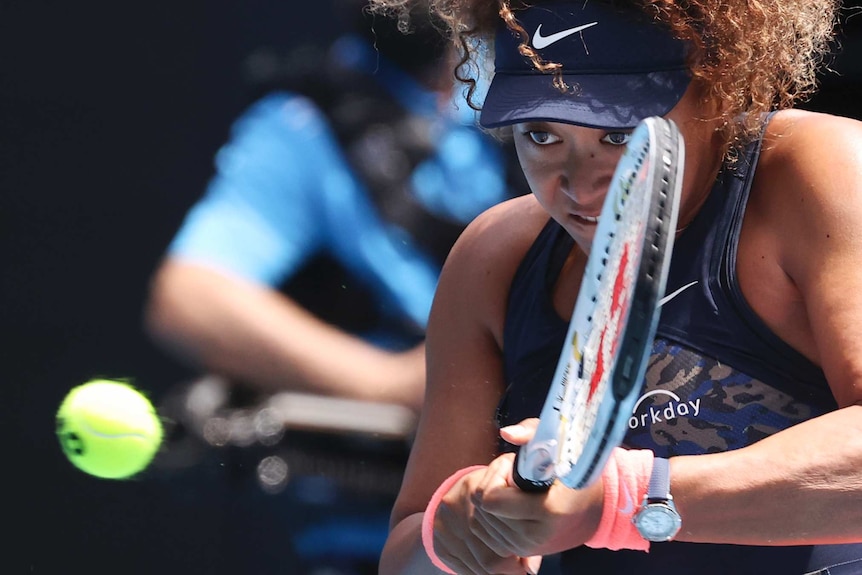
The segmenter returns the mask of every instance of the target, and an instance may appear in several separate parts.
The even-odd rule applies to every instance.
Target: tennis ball
[[[71,390],[61,404],[56,415],[57,433],[62,449],[72,464],[87,473],[97,477],[109,479],[125,479],[138,473],[148,466],[161,444],[163,433],[161,422],[151,402],[130,384],[111,380],[92,380]]]

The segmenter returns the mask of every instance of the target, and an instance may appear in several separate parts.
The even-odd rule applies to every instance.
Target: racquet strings
[[[581,456],[596,422],[600,405],[608,394],[614,359],[626,322],[639,262],[644,230],[644,203],[648,196],[646,177],[647,171],[647,150],[644,146],[636,157],[636,163],[619,187],[620,192],[616,199],[615,221],[605,238],[594,238],[594,245],[604,252],[603,256],[585,278],[593,287],[592,299],[594,308],[587,318],[588,334],[581,348],[575,343],[580,361],[577,371],[575,385],[565,385],[566,393],[573,396],[562,401],[562,407],[569,406],[561,416],[561,424],[568,426],[567,432],[560,435],[563,439],[557,471],[558,475],[565,475],[569,469]],[[565,375],[571,378],[573,369],[568,368]]]

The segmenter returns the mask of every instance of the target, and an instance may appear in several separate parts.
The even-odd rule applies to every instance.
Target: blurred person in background
[[[300,46],[286,54],[262,52],[249,59],[255,102],[234,122],[230,136],[215,158],[216,171],[202,197],[192,206],[153,277],[144,320],[149,334],[170,353],[203,374],[218,376],[224,401],[235,407],[256,404],[275,393],[298,392],[323,397],[398,406],[415,414],[421,406],[425,388],[424,333],[438,276],[448,251],[467,223],[487,207],[527,191],[512,150],[478,130],[473,112],[453,81],[451,43],[442,34],[443,27],[415,10],[409,22],[368,15],[360,1],[350,0],[339,15],[350,32],[328,46]],[[379,502],[380,518],[349,531],[346,517],[333,518],[341,532],[313,527],[330,548],[349,545],[351,534],[364,533],[370,573],[375,571],[396,486],[390,500]],[[306,525],[293,543],[314,547]],[[264,519],[249,518],[251,532],[263,529]],[[242,463],[240,476],[255,465]]]
[[[467,222],[486,208],[527,189],[506,179],[506,149],[475,127],[474,111],[457,98],[448,55],[449,43],[432,21],[413,17],[405,35],[396,21],[366,15],[357,1],[347,2],[359,16],[353,33],[340,38],[325,53],[316,47],[301,47],[285,59],[258,55],[256,69],[268,91],[234,123],[230,139],[216,156],[216,172],[203,197],[190,210],[153,279],[145,320],[149,333],[170,352],[204,370],[247,383],[260,391],[301,390],[326,395],[398,403],[418,411],[424,390],[424,328],[443,259]],[[512,164],[508,170],[514,180],[519,172]]]

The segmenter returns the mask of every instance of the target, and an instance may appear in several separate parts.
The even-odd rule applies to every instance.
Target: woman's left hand
[[[596,532],[602,513],[603,492],[601,480],[579,491],[556,482],[545,493],[526,493],[515,485],[512,479],[514,453],[501,455],[493,461],[472,496],[476,511],[474,519],[482,527],[473,531],[489,547],[496,548],[502,546],[521,557],[541,556],[580,546]],[[519,424],[503,428],[500,435],[503,439],[517,446],[527,443],[535,432],[538,419],[528,419]]]

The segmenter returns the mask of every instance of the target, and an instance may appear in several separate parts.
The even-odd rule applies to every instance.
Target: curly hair
[[[616,6],[634,5],[664,24],[679,38],[689,42],[692,47],[689,65],[693,79],[703,90],[704,97],[717,104],[719,123],[728,151],[737,150],[759,133],[766,112],[790,107],[808,98],[816,91],[819,71],[828,65],[837,26],[841,0],[586,0],[608,2]],[[462,59],[455,73],[456,77],[469,85],[469,95],[473,94],[476,84],[471,70],[475,70],[477,38],[490,47],[500,18],[525,39],[519,50],[540,70],[554,74],[560,66],[552,62],[543,62],[527,43],[527,35],[518,23],[517,11],[530,5],[541,4],[543,0],[430,0],[430,9],[448,26],[451,37],[461,50]],[[415,0],[370,0],[373,10],[404,13]],[[563,89],[562,79],[558,77],[558,84]]]

